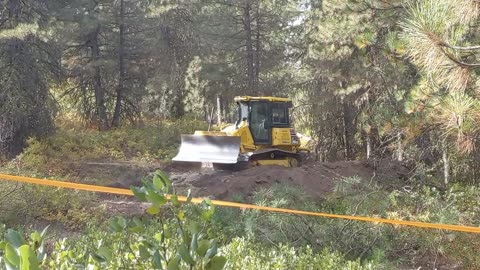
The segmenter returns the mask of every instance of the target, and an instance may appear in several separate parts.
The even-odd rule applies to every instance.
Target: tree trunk
[[[372,146],[372,142],[370,132],[367,132],[366,135],[366,156],[367,160],[370,160],[371,156]]]
[[[246,94],[252,94],[256,93],[255,80],[254,54],[252,31],[251,23],[252,25],[251,10],[251,6],[250,1],[247,1],[246,5],[244,9],[244,16],[243,20],[245,33],[246,44],[246,49],[247,71],[247,87]]]
[[[222,122],[222,116],[221,103],[221,99],[219,95],[217,97],[217,123],[219,126]]]
[[[355,158],[355,152],[354,148],[355,144],[355,138],[354,138],[356,131],[355,118],[356,118],[355,114],[356,114],[354,107],[351,103],[346,100],[343,100],[343,128],[344,150],[344,155],[347,160],[351,160]]]
[[[174,118],[180,118],[185,115],[184,100],[185,76],[186,67],[184,61],[177,56],[177,52],[175,48],[173,48],[173,54],[172,59],[173,59],[171,75],[172,77],[172,83],[171,81],[173,91],[172,91],[170,100],[171,104],[170,109],[171,107],[171,116]]]
[[[258,89],[259,84],[260,66],[261,44],[261,24],[259,11],[260,5],[260,0],[257,4],[256,13],[255,18],[256,16],[256,34],[255,55],[255,62],[254,83],[254,87],[257,91]]]
[[[110,126],[109,125],[108,119],[106,111],[105,98],[105,90],[102,84],[101,75],[101,69],[98,63],[100,59],[100,49],[98,40],[100,29],[100,25],[98,25],[96,30],[93,32],[89,41],[92,52],[92,56],[94,64],[93,85],[94,90],[95,94],[96,106],[96,112],[99,123],[100,130],[108,130]]]
[[[446,147],[443,147],[442,151],[443,169],[444,183],[446,189],[448,186],[450,175],[449,162],[448,155]]]
[[[119,80],[118,85],[116,91],[116,100],[114,112],[112,122],[112,126],[117,127],[120,125],[121,117],[121,112],[124,87],[125,73],[125,63],[124,58],[125,48],[125,25],[124,21],[125,13],[124,0],[120,0],[120,11],[119,18],[120,20],[119,29]]]
[[[402,134],[401,130],[398,130],[397,133],[397,160],[399,161],[403,161],[403,157],[404,151],[402,141]]]

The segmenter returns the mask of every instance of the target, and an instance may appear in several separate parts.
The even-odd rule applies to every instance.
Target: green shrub
[[[474,250],[478,245],[479,238],[475,235],[466,236],[460,233],[362,222],[291,215],[248,210],[230,209],[219,209],[214,218],[215,223],[224,235],[219,237],[226,243],[235,236],[243,236],[257,241],[272,248],[282,244],[287,244],[298,249],[308,245],[317,253],[326,248],[344,255],[346,259],[355,260],[382,262],[393,268],[397,265],[406,265],[415,266],[414,257],[423,257],[444,256],[452,265],[458,264],[475,269],[480,264]],[[463,224],[473,226],[480,224],[479,213],[480,188],[454,186],[446,193],[426,187],[409,191],[396,191],[389,193],[383,190],[372,182],[365,182],[358,178],[340,179],[333,192],[323,200],[314,200],[297,187],[276,185],[256,192],[253,199],[255,204],[269,206],[340,214],[388,218],[452,224]],[[455,252],[449,252],[454,248]]]
[[[173,192],[170,181],[164,174],[159,172],[153,177],[153,181],[144,183],[143,187],[131,189],[140,201],[148,201],[151,205],[146,211],[156,218],[151,218],[126,220],[122,217],[116,217],[109,220],[110,233],[104,228],[93,225],[87,230],[86,234],[73,239],[57,241],[54,245],[53,252],[47,257],[45,251],[45,242],[44,233],[33,232],[30,237],[24,238],[23,233],[10,229],[3,233],[4,229],[0,228],[3,238],[0,238],[0,269],[39,269],[44,266],[53,269],[186,269],[201,269],[218,270],[223,269],[226,259],[218,254],[217,241],[208,238],[207,222],[214,213],[214,208],[210,201],[206,200],[199,205],[180,205],[175,194],[168,201],[166,195]]]
[[[361,258],[367,260],[383,255],[377,251],[383,249],[388,240],[388,235],[384,233],[385,226],[365,223],[323,218],[265,212],[261,211],[243,211],[231,209],[220,209],[214,219],[223,230],[223,232],[232,235],[242,235],[254,239],[266,245],[276,246],[281,243],[288,244],[298,248],[308,245],[316,251],[320,251],[327,247],[347,255],[349,259]],[[382,206],[376,201],[380,195],[371,194],[367,197],[358,195],[358,198],[353,197],[333,196],[327,200],[316,201],[298,187],[279,185],[275,185],[270,188],[257,191],[254,195],[253,200],[255,204],[274,207],[286,208],[317,212],[330,212],[344,214],[366,215],[370,213],[380,212]],[[343,190],[351,190],[347,188]]]
[[[332,269],[349,269],[353,270],[370,269],[382,269],[382,265],[375,262],[367,262],[362,264],[359,260],[353,261],[346,260],[341,254],[324,249],[318,253],[314,252],[309,246],[301,249],[297,249],[287,245],[272,246],[267,248],[265,246],[243,238],[234,238],[229,244],[220,249],[221,254],[228,258],[226,269],[237,269],[250,270],[263,269],[267,270],[272,269],[278,270],[311,269],[325,270]]]

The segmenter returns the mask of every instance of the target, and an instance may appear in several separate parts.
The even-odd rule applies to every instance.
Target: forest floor
[[[239,171],[232,171],[214,170],[210,168],[199,168],[176,166],[169,164],[101,163],[87,163],[83,165],[78,173],[78,178],[86,178],[94,174],[97,179],[102,177],[105,186],[121,188],[128,188],[132,186],[140,186],[142,178],[148,178],[157,170],[162,170],[170,177],[176,190],[179,195],[186,195],[189,189],[194,197],[208,197],[212,199],[227,200],[241,199],[249,203],[255,191],[277,184],[298,186],[314,199],[322,199],[330,193],[341,179],[351,177],[357,177],[364,181],[374,181],[382,185],[384,189],[391,190],[403,187],[410,171],[401,164],[390,161],[375,164],[359,161],[322,162],[310,161],[300,167],[290,168],[279,166],[258,166]],[[101,195],[97,205],[105,207],[108,215],[125,215],[129,216],[141,214],[147,206],[129,198],[107,195]]]
[[[253,203],[255,192],[276,185],[287,186],[296,186],[305,191],[313,200],[318,202],[328,199],[330,194],[336,194],[335,190],[344,179],[358,178],[358,182],[378,185],[381,190],[388,192],[408,189],[411,171],[404,164],[390,160],[386,160],[374,162],[354,161],[321,162],[310,160],[296,168],[287,168],[279,166],[260,166],[238,171],[218,171],[211,168],[204,168],[180,166],[165,162],[154,162],[103,160],[84,160],[80,162],[75,162],[71,164],[69,174],[64,180],[127,189],[131,186],[141,186],[141,179],[149,180],[158,169],[165,172],[171,179],[176,190],[179,195],[186,195],[189,189],[194,197],[208,197],[212,199]],[[98,194],[92,198],[86,209],[88,213],[100,213],[102,220],[106,220],[110,217],[119,215],[124,217],[143,216],[148,204],[139,202],[136,198],[104,194]],[[63,225],[61,221],[52,224],[52,220],[38,219],[34,227],[39,230],[48,225],[56,238],[77,236],[82,234],[81,228],[77,227],[73,228]],[[413,265],[431,268],[431,262],[435,260],[437,269],[460,269],[456,261],[442,257],[437,259],[437,255],[427,254],[409,263],[406,269]]]

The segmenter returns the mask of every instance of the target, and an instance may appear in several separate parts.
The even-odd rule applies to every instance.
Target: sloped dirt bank
[[[379,163],[374,166],[370,164],[359,161],[340,161],[327,163],[311,162],[297,168],[287,168],[279,166],[260,166],[237,172],[225,171],[214,171],[209,169],[182,171],[170,171],[169,173],[175,185],[181,190],[192,189],[194,195],[203,197],[206,196],[217,199],[231,199],[237,195],[248,198],[258,189],[276,184],[286,184],[298,186],[302,188],[310,195],[314,198],[321,198],[327,193],[332,191],[338,181],[346,177],[359,177],[366,181],[372,180],[374,177],[376,181],[391,181],[392,184],[398,182],[408,174],[408,170],[400,164],[396,164],[391,162],[387,164]]]

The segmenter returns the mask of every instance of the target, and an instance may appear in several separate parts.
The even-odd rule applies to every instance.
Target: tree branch
[[[439,42],[438,45],[449,48],[455,50],[467,51],[476,50],[480,50],[480,45],[474,46],[467,46],[465,47],[461,46],[457,46],[451,45],[447,43],[442,41],[443,42]]]
[[[467,63],[463,62],[458,59],[453,55],[450,53],[446,51],[442,48],[442,52],[452,61],[458,65],[465,68],[474,67],[480,67],[480,63],[473,63],[475,64]]]

